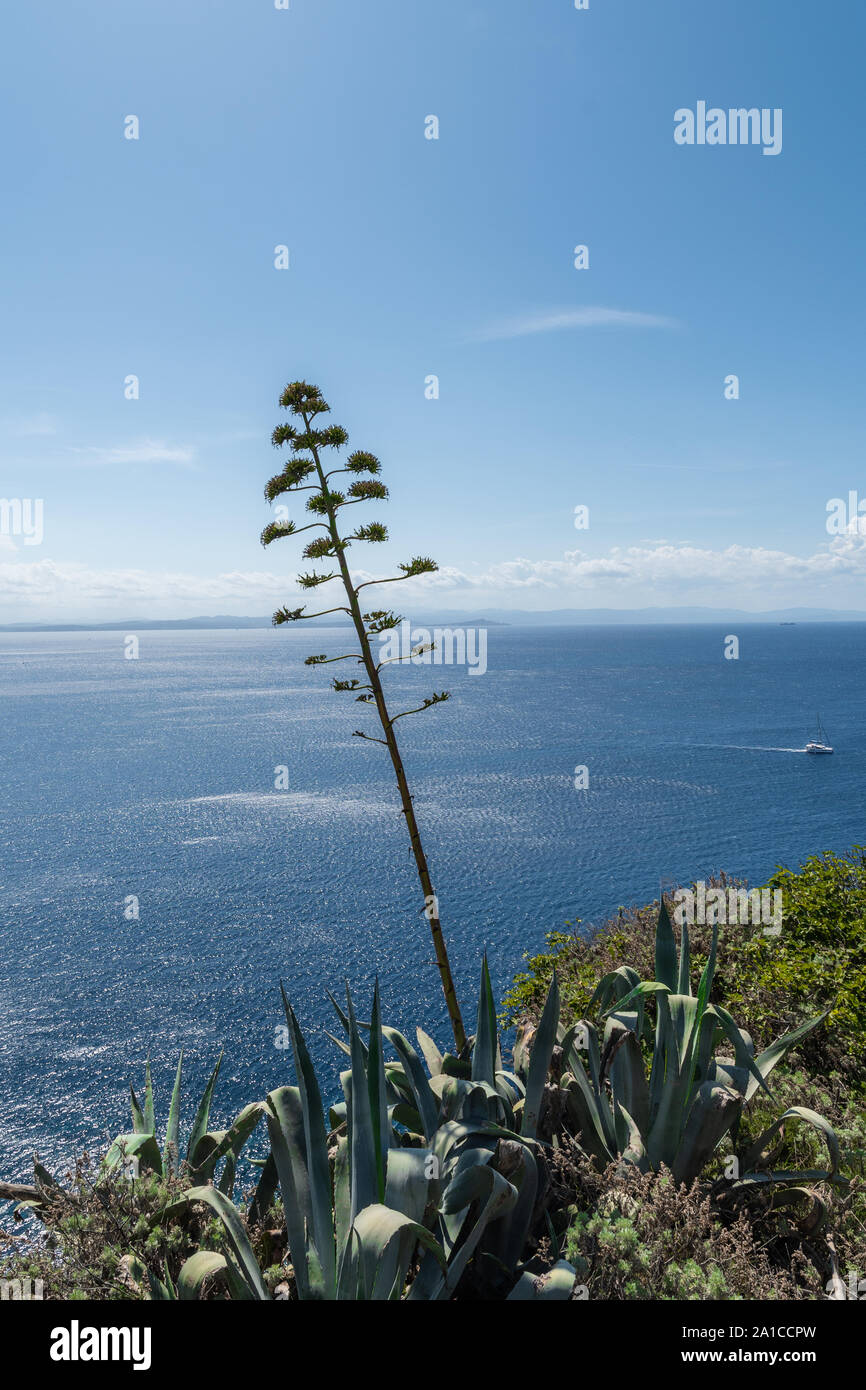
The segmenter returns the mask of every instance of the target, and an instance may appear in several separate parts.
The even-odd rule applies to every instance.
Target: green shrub
[[[160,1223],[158,1214],[185,1191],[187,1184],[180,1176],[144,1172],[133,1182],[116,1170],[109,1173],[85,1154],[61,1184],[53,1184],[38,1206],[39,1228],[31,1227],[34,1217],[19,1209],[21,1231],[6,1259],[0,1261],[0,1279],[42,1279],[45,1299],[65,1301],[87,1299],[115,1301],[148,1298],[151,1279],[156,1287],[174,1279],[190,1253],[218,1242],[218,1222],[203,1223],[194,1215],[184,1222]],[[139,1272],[137,1278],[132,1271],[132,1261]]]
[[[866,1086],[866,850],[858,845],[846,858],[828,852],[810,857],[798,871],[778,868],[767,885],[782,892],[783,926],[778,939],[754,932],[737,953],[737,968],[728,982],[729,998],[746,1013],[755,1032],[785,1026],[806,1013],[831,1009],[823,1036],[806,1042],[799,1052],[808,1071],[839,1071],[860,1088]]]
[[[821,1278],[809,1259],[783,1239],[773,1241],[754,1223],[755,1212],[743,1210],[735,1218],[726,1220],[714,1208],[710,1195],[698,1185],[677,1186],[668,1172],[641,1174],[635,1167],[612,1164],[602,1173],[575,1150],[560,1159],[560,1175],[575,1191],[575,1209],[563,1242],[563,1254],[576,1268],[589,1300],[744,1300],[811,1299],[821,1295]]]

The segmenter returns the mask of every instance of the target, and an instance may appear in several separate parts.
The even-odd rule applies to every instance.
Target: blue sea
[[[376,734],[371,711],[328,688],[335,669],[303,666],[308,654],[344,650],[345,632],[319,630],[141,631],[139,659],[125,660],[123,633],[0,634],[2,761],[0,800],[0,1176],[26,1177],[33,1151],[57,1171],[83,1146],[93,1151],[127,1123],[127,1082],[139,1084],[150,1055],[163,1119],[180,1047],[188,1063],[187,1106],[222,1047],[226,1051],[215,1106],[220,1121],[290,1077],[289,1055],[275,1046],[282,978],[333,1096],[343,1058],[324,1033],[336,1025],[326,993],[351,984],[364,1017],[377,971],[387,1020],[409,1031],[420,1023],[443,1044],[449,1039],[429,937],[386,750],[351,736],[358,726]],[[866,770],[866,624],[741,626],[739,660],[723,659],[725,628],[717,626],[489,628],[486,675],[459,668],[392,667],[391,708],[412,706],[433,689],[450,688],[452,700],[398,725],[464,1010],[472,1017],[482,952],[487,950],[497,992],[566,920],[597,924],[623,904],[652,900],[664,884],[725,870],[756,882],[822,848],[842,851],[865,839],[862,809]],[[827,759],[802,754],[819,711],[837,752]],[[588,769],[587,789],[574,789],[577,766]],[[286,789],[274,788],[278,767],[287,768]]]

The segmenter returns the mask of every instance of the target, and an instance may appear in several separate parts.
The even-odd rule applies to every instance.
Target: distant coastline
[[[838,623],[866,621],[866,611],[798,608],[758,611],[703,607],[650,607],[639,609],[564,609],[544,611],[494,609],[479,617],[470,610],[417,611],[406,614],[414,624],[428,626],[447,624],[465,627],[503,626],[519,627],[702,624],[724,623],[757,624]],[[234,630],[271,628],[270,616],[213,615],[174,619],[155,619],[132,617],[122,620],[62,622],[28,622],[0,624],[0,633],[161,630]],[[326,619],[311,619],[297,625],[299,629],[310,626],[342,626],[349,621],[330,617]]]

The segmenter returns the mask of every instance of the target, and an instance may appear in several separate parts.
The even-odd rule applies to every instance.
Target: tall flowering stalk
[[[408,658],[400,656],[377,662],[372,651],[371,638],[398,626],[403,617],[383,608],[362,612],[361,591],[376,584],[397,582],[437,570],[435,561],[421,556],[399,566],[398,576],[353,584],[345,553],[353,542],[381,543],[389,539],[385,524],[373,521],[358,526],[348,534],[341,534],[337,515],[349,506],[388,498],[388,489],[379,479],[381,464],[372,454],[357,450],[346,458],[345,466],[326,470],[321,458],[326,449],[341,450],[349,441],[342,426],[313,427],[317,417],[331,410],[318,388],[305,382],[290,383],[280,397],[280,405],[291,412],[298,423],[279,424],[272,434],[274,447],[289,446],[291,454],[282,471],[267,483],[264,496],[271,502],[287,493],[309,492],[305,508],[315,519],[298,528],[293,520],[270,523],[262,532],[262,545],[315,528],[324,533],[308,542],[303,552],[304,559],[330,561],[336,568],[298,575],[299,587],[310,591],[337,578],[341,579],[347,602],[317,613],[283,607],[274,614],[275,625],[341,612],[350,615],[360,650],[334,657],[323,655],[307,657],[305,665],[317,665],[356,660],[367,679],[332,679],[334,691],[352,693],[357,703],[374,704],[383,736],[379,738],[357,729],[354,736],[386,745],[393,766],[424,902],[424,914],[429,922],[443,991],[458,1052],[466,1046],[466,1036],[451,972],[434,889],[394,728],[397,721],[448,699],[448,692],[433,692],[419,707],[390,715],[379,674],[385,665]],[[332,488],[330,481],[337,474],[349,474],[355,480],[343,491]],[[415,656],[430,647],[415,647]]]

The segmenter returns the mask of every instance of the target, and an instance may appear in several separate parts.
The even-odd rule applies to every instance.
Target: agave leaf
[[[678,1073],[682,1073],[687,1069],[691,1072],[691,1062],[697,1027],[700,1021],[700,1000],[694,996],[683,994],[669,994],[667,998],[667,1006],[669,1010],[676,1050],[676,1064]]]
[[[777,1040],[755,1058],[755,1066],[762,1079],[768,1076],[777,1063],[794,1044],[798,1042],[827,1018],[830,1011],[829,1009]],[[749,1084],[746,1099],[750,1099],[758,1088],[759,1082],[753,1079]]]
[[[428,1202],[431,1180],[427,1175],[433,1150],[426,1148],[398,1148],[389,1155],[388,1173],[385,1205],[406,1215],[413,1221],[421,1221]]]
[[[812,1169],[808,1170],[787,1170],[753,1171],[734,1181],[724,1192],[723,1197],[737,1196],[746,1196],[756,1188],[772,1188],[791,1185],[805,1185],[823,1181],[831,1181],[844,1187],[848,1186],[848,1180],[837,1174],[831,1174],[827,1169]]]
[[[434,1140],[433,1149],[440,1162],[440,1172],[445,1172],[453,1151],[473,1145],[488,1146],[493,1139],[504,1138],[515,1140],[529,1147],[534,1147],[533,1141],[528,1140],[491,1122],[475,1123],[468,1123],[461,1121],[445,1121],[437,1130]],[[490,1144],[491,1154],[496,1145]]]
[[[272,1150],[262,1165],[262,1169],[250,1209],[249,1217],[251,1222],[259,1222],[263,1220],[272,1207],[278,1186],[278,1173]],[[270,1117],[266,1109],[266,1120]]]
[[[607,1015],[607,1019],[615,1020],[634,1034],[636,1039],[639,1041],[641,1037],[640,1016],[640,1012],[631,1010],[614,1010]]]
[[[225,1272],[231,1301],[235,1302],[248,1301],[258,1301],[257,1295],[253,1293],[243,1275],[231,1250],[227,1248],[226,1257],[226,1268]]]
[[[267,1098],[268,1112],[266,1117],[271,1145],[271,1153],[277,1173],[286,1218],[289,1250],[298,1280],[300,1297],[307,1298],[306,1272],[303,1254],[308,1230],[312,1241],[317,1238],[313,1226],[313,1215],[301,1095],[298,1087],[280,1087],[269,1093]]]
[[[643,1008],[643,1001],[649,996],[673,993],[672,989],[664,983],[654,980],[640,982],[607,1009],[602,1011],[599,1017],[603,1018],[615,1008],[619,1012],[626,1008],[626,1006],[636,1002],[638,1009]]]
[[[388,1149],[394,1145],[393,1131],[389,1121],[387,1103],[387,1090],[384,1060],[378,977],[375,982],[371,1019],[370,1039],[367,1062],[367,1071],[377,1183],[377,1198],[380,1203],[384,1201]]]
[[[174,1172],[178,1169],[179,1153],[179,1134],[181,1082],[183,1058],[183,1050],[181,1050],[169,1107],[164,1154],[164,1163],[168,1172]]]
[[[417,1109],[422,1121],[424,1136],[428,1143],[432,1140],[437,1128],[439,1116],[439,1105],[416,1052],[402,1034],[395,1029],[385,1026],[382,1031],[397,1053],[403,1065],[405,1074],[413,1093]]]
[[[681,939],[677,985],[677,993],[681,995],[690,995],[691,991],[690,980],[690,945],[688,927],[684,919],[681,928]]]
[[[483,1204],[476,1221],[456,1252],[449,1260],[447,1273],[432,1298],[447,1299],[454,1292],[471,1257],[490,1223],[512,1209],[516,1202],[517,1194],[514,1186],[488,1164],[477,1164],[464,1170],[448,1186],[440,1210],[444,1213],[466,1211],[475,1201]]]
[[[144,1124],[146,1133],[155,1134],[155,1125],[154,1102],[150,1058],[146,1062],[145,1085]]]
[[[586,1039],[587,1043],[591,1034],[595,1036],[596,1049],[597,1051],[597,1034],[593,1025],[585,1020],[580,1020],[564,1031],[560,1044],[566,1066],[571,1070],[582,1060],[581,1054],[584,1049],[578,1046],[578,1039]]]
[[[119,1264],[139,1287],[145,1297],[153,1301],[177,1301],[177,1294],[169,1274],[164,1282],[149,1269],[138,1256],[131,1254],[121,1257]]]
[[[714,977],[718,942],[718,922],[714,922],[712,936],[710,952],[699,982],[698,997],[702,1014],[708,1003]]]
[[[677,1150],[670,1165],[677,1183],[691,1183],[701,1172],[723,1137],[731,1128],[742,1107],[742,1096],[715,1082],[705,1081],[699,1088],[688,1115]]]
[[[577,1272],[573,1266],[564,1260],[558,1260],[552,1268],[539,1275],[524,1271],[505,1301],[526,1301],[533,1300],[566,1301],[570,1299],[577,1279]]]
[[[771,1062],[766,1071],[762,1071],[753,1055],[751,1037],[738,1027],[730,1013],[720,1005],[714,1005],[714,1011],[723,1032],[734,1046],[735,1056],[737,1066],[744,1068],[749,1074],[745,1095],[747,1100],[760,1086],[772,1099],[772,1094],[764,1079],[784,1053],[784,1048]]]
[[[388,1113],[388,1119],[393,1131],[393,1126],[398,1124],[404,1127],[410,1134],[421,1136],[423,1131],[421,1116],[414,1106],[401,1102],[389,1108]]]
[[[803,1215],[798,1218],[800,1226],[810,1235],[814,1235],[826,1226],[831,1210],[831,1204],[814,1188],[795,1186],[774,1194],[772,1200],[772,1209],[797,1205],[804,1200],[810,1202],[810,1209],[807,1215]]]
[[[304,1133],[303,1151],[309,1187],[309,1217],[310,1237],[319,1262],[327,1298],[331,1297],[336,1287],[336,1254],[334,1245],[331,1194],[331,1179],[322,1098],[307,1047],[295,1016],[281,984],[281,990],[294,1056]]]
[[[485,1082],[475,1084],[466,1082],[461,1089],[461,1117],[467,1122],[482,1126],[489,1120],[499,1120],[504,1118],[502,1098],[496,1088]]]
[[[517,1199],[508,1214],[490,1223],[482,1245],[509,1272],[514,1271],[519,1263],[529,1236],[539,1190],[539,1170],[535,1155],[524,1146],[507,1141],[500,1141],[494,1161],[499,1171],[504,1150],[509,1147],[515,1156],[519,1166],[516,1174],[504,1174],[517,1190]]]
[[[335,1297],[337,1301],[362,1301],[365,1296],[363,1285],[360,1259],[361,1249],[361,1240],[352,1223],[349,1228],[338,1264],[338,1273]]]
[[[399,1298],[405,1281],[405,1271],[401,1268],[394,1277],[393,1261],[387,1258],[395,1242],[404,1247],[414,1248],[416,1242],[421,1244],[445,1271],[445,1255],[434,1236],[421,1224],[382,1204],[373,1204],[360,1212],[353,1225],[359,1291],[356,1297],[378,1301]]]
[[[650,1096],[650,1126],[654,1122],[663,1098],[667,1066],[667,1051],[670,1039],[671,1026],[669,1010],[665,1006],[667,991],[658,995],[649,1084]]]
[[[190,1158],[194,1178],[200,1182],[211,1180],[214,1176],[215,1168],[220,1159],[228,1155],[235,1165],[241,1152],[256,1128],[265,1109],[263,1103],[255,1102],[244,1107],[228,1130],[205,1135]],[[210,1139],[214,1140],[212,1147],[207,1148],[205,1142]]]
[[[345,1054],[349,1056],[351,1055],[351,1050],[348,1044],[331,1033],[327,1030],[324,1030],[326,1037],[331,1041]]]
[[[447,1075],[466,1080],[470,1080],[472,1076],[472,1063],[471,1059],[460,1057],[446,1052],[442,1057],[441,1072]],[[474,1037],[471,1042],[474,1044]]]
[[[537,1031],[532,1044],[521,1127],[521,1135],[535,1139],[553,1050],[556,1040],[560,1008],[559,989],[555,967]]]
[[[655,942],[655,981],[667,987],[671,992],[675,991],[677,980],[677,948],[672,926],[663,895],[660,900]]]
[[[344,1259],[351,1228],[351,1182],[348,1138],[342,1137],[338,1139],[334,1162],[334,1215],[338,1268]]]
[[[564,1084],[566,1104],[566,1115],[572,1132],[580,1135],[582,1144],[589,1154],[605,1164],[611,1161],[615,1154],[615,1145],[609,1146],[599,1109],[599,1105],[580,1063],[570,1083]]]
[[[226,1156],[221,1176],[217,1185],[220,1191],[230,1198],[233,1197],[237,1166],[237,1158],[233,1152],[229,1152]]]
[[[360,1211],[379,1202],[380,1166],[374,1131],[374,1118],[371,1111],[370,1094],[364,1056],[361,1046],[350,993],[347,988],[348,1010],[352,1056],[351,1070],[345,1078],[349,1084],[344,1088],[347,1104],[347,1135],[350,1151],[351,1195],[351,1217],[353,1226]]]
[[[615,1132],[612,1113],[608,1101],[602,1074],[602,1063],[597,1030],[590,1022],[583,1020],[578,1026],[583,1032],[586,1042],[586,1070],[595,1100],[595,1112],[602,1126],[606,1146],[614,1153],[616,1148]],[[584,1069],[582,1054],[572,1043],[566,1055],[573,1061],[572,1071],[576,1078]]]
[[[649,1092],[640,1045],[634,1032],[627,1028],[623,1028],[622,1039],[618,1046],[610,1068],[610,1080],[615,1112],[617,1106],[627,1111],[641,1137],[647,1135],[649,1124]],[[606,1041],[609,1031],[616,1027],[616,1021],[611,1017],[606,1025]],[[634,1138],[630,1135],[629,1142],[634,1144]]]
[[[152,1134],[139,1132],[117,1136],[102,1161],[102,1170],[107,1171],[125,1163],[130,1159],[137,1159],[140,1168],[148,1169],[159,1175],[162,1175],[162,1161],[159,1148]]]
[[[431,1089],[439,1104],[439,1124],[455,1119],[467,1086],[466,1082],[461,1082],[456,1079],[441,1073],[430,1078]]]
[[[611,1003],[616,1002],[632,992],[641,983],[640,977],[633,967],[623,966],[616,970],[604,975],[596,987],[589,1005],[589,1013],[597,1008],[602,1011]]]
[[[224,1130],[213,1130],[204,1134],[198,1142],[194,1154],[191,1154],[189,1162],[190,1172],[198,1179],[202,1179],[202,1174],[209,1159],[225,1138],[228,1131]],[[208,1181],[212,1174],[207,1174]]]
[[[756,1139],[742,1157],[742,1166],[748,1173],[759,1160],[768,1143],[782,1130],[786,1120],[791,1119],[801,1120],[812,1126],[825,1140],[830,1158],[830,1176],[838,1171],[840,1160],[840,1149],[839,1140],[833,1128],[826,1119],[816,1112],[806,1107],[794,1106],[785,1110],[781,1116]]]
[[[646,1172],[648,1168],[648,1161],[643,1136],[635,1120],[627,1109],[619,1102],[615,1100],[615,1123],[619,1150],[623,1161],[632,1164],[642,1172]]]
[[[126,1254],[119,1259],[118,1266],[120,1271],[143,1288],[148,1282],[148,1276],[149,1272],[146,1266],[139,1256],[134,1254]]]
[[[166,1277],[164,1281],[159,1279],[152,1271],[147,1270],[151,1301],[178,1301],[179,1295],[170,1275],[166,1271]]]
[[[342,1024],[347,1036],[350,1032],[349,1018],[341,1006],[337,999],[330,990],[327,990],[328,997],[336,1013]]]
[[[749,1073],[746,1068],[738,1066],[729,1059],[715,1059],[709,1064],[708,1075],[705,1079],[722,1085],[736,1092],[744,1100],[749,1077]]]
[[[439,1161],[440,1183],[447,1192],[461,1176],[490,1164],[495,1154],[495,1146],[477,1147],[479,1140],[471,1128],[447,1121],[437,1134],[433,1152]],[[472,1203],[470,1189],[457,1189],[458,1195],[466,1198],[465,1204],[451,1211],[440,1204],[438,1234],[440,1245],[447,1259],[454,1253]],[[441,1266],[431,1255],[425,1254],[420,1263],[419,1270],[407,1296],[411,1300],[434,1300],[443,1295],[444,1285]],[[476,1245],[483,1234],[483,1225],[476,1235]]]
[[[657,1023],[650,1084],[650,1120],[646,1141],[649,1164],[655,1170],[663,1163],[672,1168],[679,1147],[682,1130],[686,1118],[685,1107],[690,1083],[691,1067],[680,1065],[680,1051],[685,1030],[696,1017],[697,1000],[691,999],[692,1008],[687,1011],[675,1005],[672,1012],[671,1001],[676,998],[680,1004],[689,997],[660,993],[658,1000]]]
[[[190,1161],[199,1142],[207,1132],[211,1104],[215,1086],[221,1065],[223,1053],[221,1052],[210,1078],[202,1095],[196,1114],[190,1136],[187,1151],[187,1157]]]
[[[475,1168],[492,1164],[495,1157],[497,1146],[495,1142],[474,1133],[468,1143],[457,1147],[450,1153],[447,1160],[440,1163],[442,1202],[439,1209],[440,1226],[439,1238],[447,1256],[451,1255],[458,1242],[469,1212],[469,1205],[459,1206],[445,1205],[445,1196],[454,1189],[458,1193],[462,1190],[457,1183],[458,1179]]]
[[[700,1019],[698,1034],[693,1053],[693,1061],[690,1093],[707,1079],[711,1079],[711,1072],[713,1064],[713,1053],[717,1037],[722,1032],[714,1006],[706,1004]]]
[[[443,1056],[431,1038],[420,1028],[416,1028],[416,1038],[432,1077],[440,1073],[442,1069]]]
[[[473,1080],[486,1082],[493,1087],[495,1083],[497,1044],[496,1013],[486,953],[483,957],[480,989],[479,994],[475,1042],[472,1053],[471,1076]]]
[[[680,1094],[682,1109],[680,1120],[680,1129],[684,1127],[695,1092],[695,1081],[698,1069],[698,1053],[705,1055],[708,1043],[706,1033],[703,1029],[704,1003],[700,996],[696,998],[690,994],[668,996],[668,1003],[677,1044],[677,1064],[681,1083]],[[712,1037],[715,1037],[716,1019],[713,1015],[712,1022]]]
[[[573,1025],[565,1033],[560,1044],[566,1068],[577,1078],[580,1074],[589,1085],[597,1117],[601,1121],[607,1142],[611,1141],[612,1129],[606,1103],[606,1096],[601,1085],[601,1057],[597,1030],[593,1024],[584,1019]]]
[[[236,1267],[246,1287],[250,1298],[260,1301],[270,1301],[270,1295],[262,1279],[257,1260],[250,1244],[238,1211],[227,1197],[212,1186],[199,1186],[190,1189],[181,1201],[172,1205],[168,1210],[173,1211],[193,1202],[202,1202],[209,1206],[221,1220]],[[231,1265],[226,1260],[226,1271],[230,1271]]]
[[[515,1072],[499,1067],[495,1075],[495,1090],[508,1107],[512,1108],[519,1102],[525,1099],[525,1086]]]
[[[178,1276],[177,1288],[179,1300],[183,1301],[198,1300],[202,1286],[206,1279],[226,1271],[227,1263],[225,1256],[218,1252],[207,1250],[200,1250],[187,1259],[182,1267]]]
[[[385,1058],[385,1074],[389,1098],[392,1103],[398,1100],[403,1100],[410,1103],[414,1100],[414,1094],[412,1086],[406,1075],[401,1061]],[[386,1036],[385,1025],[382,1026],[383,1040]]]
[[[138,1134],[144,1134],[148,1133],[143,1112],[131,1083],[129,1084],[130,1096],[130,1105],[132,1117],[133,1133]]]
[[[430,1149],[408,1148],[396,1148],[389,1153],[384,1207],[403,1215],[411,1223],[422,1223],[430,1196],[438,1196],[438,1185],[428,1177],[429,1165],[432,1154]],[[378,1276],[379,1283],[402,1292],[418,1239],[412,1224],[403,1229],[382,1254]]]

